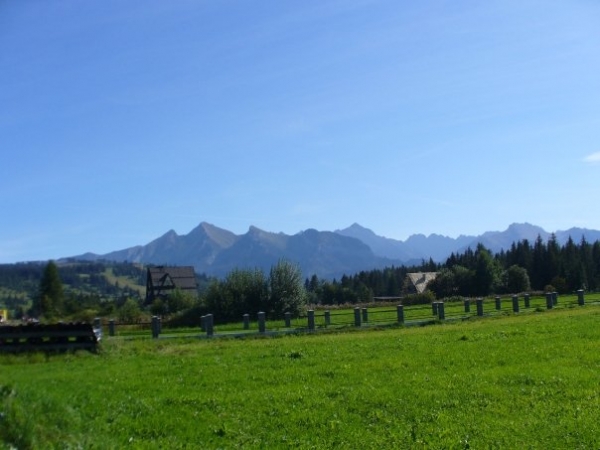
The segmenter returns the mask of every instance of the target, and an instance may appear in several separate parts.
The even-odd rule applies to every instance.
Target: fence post
[[[403,324],[405,319],[404,316],[404,310],[403,305],[399,304],[401,305],[397,305],[397,319],[398,323]]]
[[[495,299],[495,306],[496,310],[501,310],[501,298],[500,296],[496,296]]]
[[[214,333],[214,318],[212,314],[209,314],[205,316],[205,325],[207,337],[212,337]]]
[[[546,303],[547,309],[552,309],[553,307],[553,302],[552,293],[546,293]]]
[[[247,313],[243,315],[243,329],[245,330],[249,330],[250,326],[250,317]]]
[[[481,298],[477,298],[476,300],[477,316],[483,316],[484,312],[483,311],[483,299]]]
[[[152,316],[151,325],[152,337],[154,338],[158,338],[159,334],[158,321],[158,317],[156,316]]]
[[[438,316],[439,320],[445,320],[445,306],[444,302],[439,302],[438,305]]]
[[[291,328],[291,312],[285,312],[284,315],[285,323],[285,327],[287,328]]]
[[[556,306],[558,302],[558,294],[556,291],[552,293],[552,296],[553,306]]]
[[[580,306],[584,306],[585,304],[584,294],[584,290],[583,289],[579,289],[577,292],[578,296],[578,305]]]
[[[261,333],[265,333],[266,329],[266,313],[264,312],[259,312],[258,315],[258,322],[259,332]]]
[[[315,329],[315,311],[313,310],[309,310],[307,311],[308,317],[308,327],[309,331],[314,331]]]
[[[466,313],[470,313],[470,299],[465,299],[464,302],[464,312]]]
[[[362,308],[362,319],[364,323],[367,323],[368,321],[368,310],[365,306],[365,308]]]
[[[354,312],[354,320],[356,328],[361,326],[361,312],[359,307],[355,307]]]
[[[530,308],[530,294],[525,294],[524,297],[524,307],[526,308]]]
[[[513,295],[512,300],[513,313],[518,313],[519,311],[519,304],[518,297],[517,295]]]
[[[202,315],[201,318],[200,327],[202,332],[205,332],[206,330],[206,315]]]
[[[109,336],[114,336],[115,334],[115,321],[114,319],[110,319],[109,322]]]
[[[329,310],[326,310],[324,313],[325,326],[330,326],[331,323],[330,312]]]
[[[438,316],[438,302],[434,301],[433,303],[432,301],[432,315],[434,316]]]

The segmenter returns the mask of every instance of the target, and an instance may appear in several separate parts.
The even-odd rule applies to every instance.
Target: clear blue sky
[[[16,0],[0,1],[0,262],[40,260],[91,252],[101,253],[146,243],[171,229],[185,235],[203,220],[242,235],[251,224],[267,231],[293,234],[305,229],[336,230],[357,222],[380,235],[403,240],[415,233],[455,236],[504,229],[512,222],[529,222],[554,232],[576,226],[600,230],[600,3],[596,0],[401,1],[397,0],[210,1]]]

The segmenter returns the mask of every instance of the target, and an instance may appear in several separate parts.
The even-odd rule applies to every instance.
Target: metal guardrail
[[[71,323],[41,324],[37,323],[13,326],[0,326],[0,353],[10,353],[40,351],[46,352],[53,351],[69,351],[81,349],[95,351],[102,336],[101,327],[94,327],[88,323]]]

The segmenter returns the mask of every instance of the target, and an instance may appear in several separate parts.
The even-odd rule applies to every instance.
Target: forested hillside
[[[142,266],[127,263],[83,262],[70,262],[58,264],[58,272],[65,291],[65,306],[68,311],[74,311],[89,308],[109,309],[123,302],[129,298],[140,299],[144,295],[146,271]],[[0,265],[0,304],[10,311],[10,317],[18,317],[25,316],[39,292],[42,275],[46,263],[32,262],[30,263],[6,264]]]
[[[64,302],[65,312],[70,315],[87,310],[91,313],[109,314],[117,310],[129,299],[133,300],[140,305],[145,294],[146,276],[146,268],[140,264],[105,262],[87,262],[69,261],[57,263],[59,277],[64,289]],[[29,310],[39,294],[41,279],[46,263],[36,262],[29,263],[7,264],[0,265],[0,309],[4,308],[9,310],[9,317],[19,318],[28,314]],[[199,277],[200,285],[206,285],[206,279]]]

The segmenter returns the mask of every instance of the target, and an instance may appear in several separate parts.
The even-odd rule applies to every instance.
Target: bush
[[[200,327],[201,317],[204,315],[208,314],[207,308],[204,306],[196,306],[181,312],[169,318],[168,322],[168,326],[172,328],[183,327]],[[219,318],[215,316],[215,323],[219,323]]]
[[[416,305],[429,304],[436,301],[436,297],[434,293],[430,291],[426,291],[418,294],[410,294],[403,297],[401,303],[405,306],[412,305]]]
[[[70,320],[77,322],[84,322],[91,323],[94,319],[100,315],[98,310],[89,308],[77,312],[70,316]]]
[[[464,297],[460,296],[450,296],[452,297],[447,297],[442,300],[446,303],[453,303],[451,302],[457,303],[461,303],[464,301]]]
[[[137,301],[133,299],[129,298],[121,307],[118,311],[118,317],[120,322],[125,322],[130,323],[138,321],[141,315],[141,311]]]

